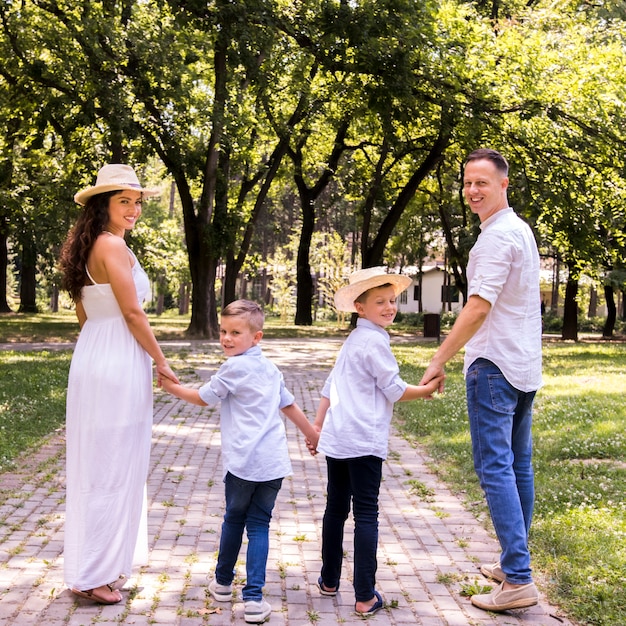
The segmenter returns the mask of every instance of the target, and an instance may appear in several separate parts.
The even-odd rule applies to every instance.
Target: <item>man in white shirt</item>
[[[539,279],[539,256],[531,228],[515,214],[507,199],[508,163],[502,155],[491,149],[479,149],[469,154],[464,167],[464,195],[472,211],[479,216],[481,232],[470,254],[467,270],[468,285],[467,302],[446,339],[436,352],[420,384],[442,375],[444,364],[465,346],[464,367],[474,466],[485,494],[502,552],[498,563],[481,565],[481,573],[501,583],[490,593],[471,597],[472,604],[486,610],[500,611],[531,606],[537,603],[538,595],[531,573],[528,539],[534,504],[534,478],[532,464],[532,408],[535,395],[541,384],[541,311]]]

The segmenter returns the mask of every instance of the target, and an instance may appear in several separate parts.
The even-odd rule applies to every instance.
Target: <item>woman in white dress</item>
[[[149,462],[153,413],[152,392],[152,360],[156,365],[157,385],[163,376],[177,381],[160,348],[141,305],[149,290],[149,279],[124,241],[125,231],[132,229],[141,214],[143,197],[159,194],[158,190],[143,189],[130,165],[104,165],[98,173],[96,184],[75,194],[75,202],[85,206],[63,246],[60,262],[63,273],[63,286],[74,300],[81,329],[71,363],[68,383],[66,413],[67,483],[64,558],[65,582],[74,594],[102,604],[113,604],[122,601],[120,589],[131,574],[131,566],[147,563],[147,533],[146,484]]]

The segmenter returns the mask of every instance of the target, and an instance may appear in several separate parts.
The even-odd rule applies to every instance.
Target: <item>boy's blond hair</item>
[[[388,287],[393,287],[392,283],[386,283],[381,285],[373,287],[365,291],[358,296],[354,301],[359,303],[364,304],[370,294],[376,290]]]
[[[221,317],[233,317],[238,316],[245,317],[250,328],[254,332],[262,330],[264,325],[264,313],[260,305],[250,300],[240,299],[230,303],[222,310]]]

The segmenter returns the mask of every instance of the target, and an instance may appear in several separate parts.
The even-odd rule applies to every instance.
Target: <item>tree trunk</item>
[[[562,334],[562,340],[578,340],[577,332],[578,326],[578,307],[576,299],[578,288],[578,280],[568,277],[566,288],[564,306],[564,312]]]
[[[231,248],[227,253],[224,276],[222,280],[222,308],[237,299],[236,292],[236,283],[240,267],[239,266],[234,256],[233,250]]]
[[[191,337],[214,339],[219,338],[219,328],[217,320],[217,305],[215,295],[215,280],[218,261],[205,251],[200,258],[190,258],[190,266],[194,266],[193,277],[193,287],[191,301],[191,308],[192,312],[189,326],[186,334]]]
[[[6,231],[3,227],[5,220],[0,221],[0,313],[8,313],[12,312],[9,306],[7,296],[7,281],[8,259],[8,251]]]
[[[36,247],[33,240],[23,243],[22,253],[20,279],[20,300],[19,313],[38,313],[36,301],[36,287],[37,283],[36,278],[37,274],[36,261]]]
[[[597,316],[597,304],[598,298],[596,289],[592,286],[590,290],[590,296],[588,310],[588,318],[592,318]]]
[[[614,295],[615,296],[613,287],[609,285],[604,285],[604,292],[607,309],[607,317],[604,325],[602,334],[603,338],[612,338],[615,325],[617,312]]]
[[[438,137],[434,140],[429,152],[417,168],[406,184],[400,191],[384,219],[370,246],[368,234],[364,233],[362,244],[364,268],[380,265],[383,261],[385,248],[394,230],[404,211],[414,196],[416,191],[421,183],[435,167],[440,160],[450,140],[451,131],[446,120],[442,118]]]
[[[303,221],[297,255],[297,289],[295,325],[312,325],[313,282],[309,258],[310,247],[315,223],[315,217],[313,204],[308,196],[305,200],[301,195],[302,201],[302,205]]]
[[[59,287],[53,284],[50,296],[50,308],[51,312],[56,313],[58,312],[59,300]]]

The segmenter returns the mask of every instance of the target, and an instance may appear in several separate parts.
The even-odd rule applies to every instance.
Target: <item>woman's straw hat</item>
[[[355,312],[354,301],[367,290],[387,284],[392,284],[396,296],[406,289],[410,284],[412,280],[410,277],[398,274],[393,274],[387,273],[385,267],[372,267],[354,271],[349,278],[349,284],[339,289],[334,296],[334,302],[338,311]]]
[[[85,205],[86,201],[93,196],[102,193],[119,190],[128,190],[139,191],[145,196],[153,196],[161,194],[159,189],[146,189],[142,187],[133,168],[127,165],[117,164],[109,164],[102,167],[97,174],[96,184],[75,194],[74,198],[75,202],[81,205]]]

